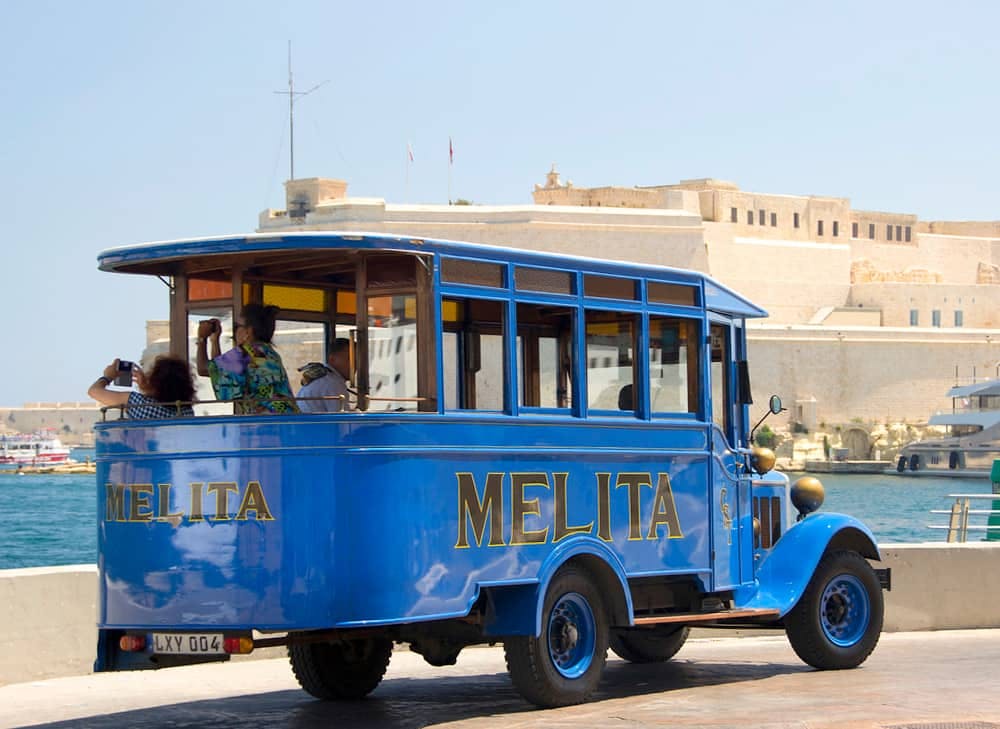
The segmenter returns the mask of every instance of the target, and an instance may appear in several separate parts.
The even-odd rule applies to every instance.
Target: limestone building
[[[261,212],[259,232],[295,230],[347,230],[445,238],[703,270],[763,306],[772,316],[750,326],[750,346],[754,389],[759,401],[776,391],[790,407],[790,419],[812,429],[824,423],[925,421],[932,411],[951,407],[944,394],[956,381],[997,376],[1000,371],[1000,222],[922,221],[915,214],[853,210],[848,198],[746,192],[733,183],[707,178],[654,187],[578,187],[562,181],[553,166],[544,183],[535,186],[532,205],[396,205],[377,198],[350,198],[344,181],[313,178],[286,182],[286,209]]]

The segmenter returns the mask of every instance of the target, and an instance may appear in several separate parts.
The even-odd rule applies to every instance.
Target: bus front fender
[[[737,590],[734,601],[737,608],[777,609],[782,617],[794,607],[804,592],[819,562],[827,550],[853,550],[868,559],[877,561],[881,559],[874,535],[864,524],[850,516],[832,513],[812,514],[796,524],[784,534],[757,567],[753,585]]]

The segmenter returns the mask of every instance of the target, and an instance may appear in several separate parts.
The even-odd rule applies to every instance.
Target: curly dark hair
[[[275,324],[280,308],[272,305],[248,304],[242,308],[242,317],[245,322],[253,331],[255,340],[271,344],[275,328]]]
[[[158,402],[164,403],[183,402],[194,402],[195,388],[190,365],[184,358],[173,355],[160,355],[155,360],[153,366],[146,377],[149,394]]]

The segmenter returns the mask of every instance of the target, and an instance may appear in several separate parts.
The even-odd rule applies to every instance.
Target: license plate
[[[224,653],[223,640],[223,634],[190,634],[168,633],[153,633],[153,652],[159,654],[182,654],[215,655]]]

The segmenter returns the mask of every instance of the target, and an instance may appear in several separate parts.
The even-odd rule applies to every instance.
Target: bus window
[[[698,351],[697,324],[694,320],[650,315],[650,387],[651,409],[653,413],[697,413],[699,402]]]
[[[447,298],[442,300],[442,315],[444,326],[444,357],[445,408],[502,411],[504,407],[504,307],[502,302],[478,299]]]
[[[215,395],[209,376],[202,377],[197,374],[196,358],[198,325],[200,321],[213,318],[220,319],[222,331],[219,341],[220,350],[226,351],[234,346],[234,330],[231,306],[221,305],[188,310],[188,355],[195,384],[195,399],[202,403],[194,406],[195,415],[233,415],[233,403],[214,403]],[[152,361],[141,363],[148,368],[152,366]]]
[[[282,359],[293,393],[297,393],[301,386],[300,368],[311,362],[326,362],[327,325],[321,322],[297,321],[286,319],[278,319],[272,342]]]
[[[730,351],[729,332],[728,326],[717,324],[712,324],[710,337],[711,341],[711,380],[712,412],[713,422],[729,437],[731,436],[730,417],[731,408],[727,405],[731,390],[729,378]]]
[[[368,329],[369,410],[374,411],[416,411],[418,407],[417,350],[408,344],[417,337],[416,294],[368,296],[369,324]]]
[[[519,383],[519,405],[529,407],[556,408],[572,408],[571,382],[573,342],[573,310],[565,307],[519,303],[517,307],[517,336]]]
[[[637,330],[637,315],[630,313],[587,310],[586,315],[586,342],[588,407],[592,410],[614,411],[619,410],[634,411],[636,403],[633,395],[635,338]]]

